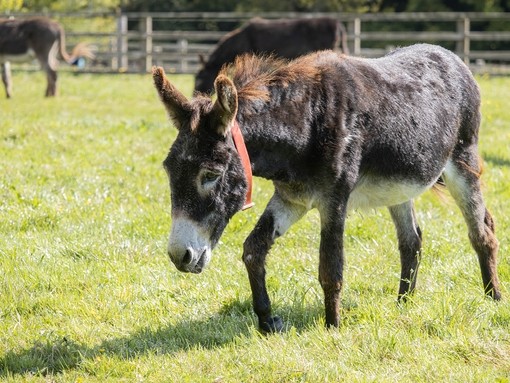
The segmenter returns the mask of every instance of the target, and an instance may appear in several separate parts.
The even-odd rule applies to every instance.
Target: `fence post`
[[[128,59],[127,55],[128,49],[128,41],[127,37],[128,25],[128,19],[126,15],[120,15],[117,20],[117,42],[116,46],[117,52],[117,68],[116,69],[122,71],[127,70],[128,66]]]
[[[153,51],[153,39],[152,35],[153,29],[153,20],[151,16],[147,16],[141,20],[140,27],[140,31],[145,38],[142,41],[142,51],[145,55],[145,68],[144,68],[146,72],[150,72],[153,64],[153,59],[152,55]]]
[[[457,32],[460,36],[460,37],[456,44],[456,50],[457,54],[461,57],[466,64],[469,64],[470,60],[469,55],[470,57],[470,20],[467,16],[463,16],[457,20]]]
[[[187,73],[188,65],[187,58],[186,56],[188,52],[188,40],[186,39],[182,39],[178,41],[179,50],[181,54],[181,58],[180,62],[181,72],[183,73]]]
[[[111,58],[110,62],[111,70],[116,71],[117,71],[119,66],[118,62],[117,51],[118,51],[117,44],[117,40],[115,35],[111,35],[109,39],[110,40],[109,49],[109,53],[111,54]]]
[[[354,37],[353,46],[353,55],[356,56],[360,56],[361,54],[361,20],[358,16],[354,19],[353,30]]]

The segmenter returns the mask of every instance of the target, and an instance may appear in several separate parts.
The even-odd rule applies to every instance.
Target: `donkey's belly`
[[[357,184],[349,199],[348,206],[348,210],[371,208],[381,206],[390,206],[397,205],[410,200],[421,194],[433,185],[436,182],[434,181],[429,184],[423,184],[410,180],[404,180],[398,181],[385,179],[378,177],[365,176]]]
[[[7,62],[19,63],[23,63],[28,62],[35,59],[35,53],[32,49],[28,49],[25,53],[19,54],[10,54],[6,53],[0,54],[0,63]]]

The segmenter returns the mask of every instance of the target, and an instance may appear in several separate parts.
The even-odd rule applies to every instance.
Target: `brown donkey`
[[[202,67],[195,77],[195,92],[209,93],[213,91],[214,81],[223,65],[233,63],[236,56],[247,53],[274,55],[281,58],[292,59],[316,51],[327,49],[334,50],[338,49],[343,53],[349,54],[347,43],[347,33],[343,24],[334,18],[324,17],[316,18],[282,19],[271,20],[254,18],[240,28],[233,30],[221,39],[206,61],[200,56]]]
[[[7,98],[12,97],[12,84],[10,66],[10,62],[26,62],[36,58],[47,75],[47,82],[46,97],[55,96],[57,88],[57,55],[61,56],[67,64],[74,64],[80,57],[93,58],[94,56],[86,44],[82,43],[78,44],[70,56],[65,50],[65,33],[60,24],[45,17],[34,17],[26,19],[0,19],[0,63],[2,67],[2,78],[5,88]]]
[[[321,236],[319,253],[319,280],[323,289],[327,326],[339,326],[339,295],[342,287],[344,266],[343,233],[348,209],[387,206],[397,231],[401,262],[399,300],[414,290],[421,253],[422,238],[413,207],[413,199],[443,179],[464,216],[472,246],[478,255],[485,293],[497,301],[501,298],[497,272],[498,241],[495,236],[493,220],[483,201],[479,178],[478,133],[480,122],[480,96],[478,87],[469,70],[457,56],[441,47],[423,44],[399,49],[380,59],[361,59],[323,51],[291,61],[244,56],[223,70],[215,82],[216,102],[203,95],[187,100],[166,78],[162,68],[154,68],[153,75],[156,88],[179,133],[163,165],[170,177],[172,224],[167,253],[178,269],[185,272],[200,273],[209,261],[211,254],[230,218],[244,206],[249,187],[249,170],[255,175],[273,180],[275,191],[263,214],[244,244],[243,260],[247,269],[260,329],[265,332],[280,331],[283,327],[282,319],[273,315],[265,281],[265,259],[273,243],[310,209],[318,209],[321,221]],[[242,142],[235,138],[241,131],[251,162],[250,170],[242,162]]]

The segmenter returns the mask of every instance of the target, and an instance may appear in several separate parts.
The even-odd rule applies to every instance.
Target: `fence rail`
[[[106,31],[77,30],[72,21],[65,24],[65,20],[84,18],[84,14],[57,14],[49,16],[62,21],[67,32],[69,46],[85,39],[95,47],[96,59],[87,63],[85,69],[91,71],[124,72],[147,72],[154,65],[162,65],[169,71],[179,73],[195,73],[200,67],[199,54],[206,56],[211,53],[220,38],[252,17],[275,18],[333,17],[343,22],[348,30],[347,40],[352,55],[370,57],[381,56],[396,46],[420,42],[436,43],[454,51],[475,71],[510,73],[510,13],[455,13],[447,12],[356,14],[334,13],[317,13],[311,14],[271,12],[264,13],[214,12],[167,12],[153,13],[87,14],[88,19],[98,17],[110,20]]]

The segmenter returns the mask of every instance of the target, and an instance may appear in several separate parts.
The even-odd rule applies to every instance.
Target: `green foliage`
[[[339,330],[324,330],[322,294],[317,278],[319,219],[312,211],[276,243],[268,259],[268,284],[276,313],[286,320],[288,332],[263,338],[256,330],[249,285],[241,256],[242,242],[256,222],[272,192],[271,183],[256,178],[254,192],[255,208],[234,216],[214,253],[210,267],[200,275],[182,275],[171,265],[165,251],[170,222],[169,186],[161,164],[175,135],[148,75],[100,75],[60,73],[60,96],[44,100],[44,74],[13,71],[14,93],[12,100],[0,99],[0,340],[0,380],[12,382],[361,382],[384,381],[443,382],[507,382],[510,378],[510,327],[509,284],[510,180],[509,78],[479,78],[483,97],[483,123],[480,152],[486,162],[484,179],[486,200],[496,220],[501,249],[499,270],[505,299],[499,305],[483,297],[479,267],[467,237],[464,222],[457,208],[428,193],[417,200],[417,212],[424,234],[424,253],[416,294],[407,306],[395,305],[400,263],[391,218],[385,210],[354,213],[348,218],[345,241],[347,261]],[[193,84],[191,76],[171,76],[176,86],[190,96]]]
[[[493,12],[508,11],[508,4],[507,0],[491,0],[487,1],[469,0],[387,0],[383,0],[379,2],[380,4],[380,11],[417,12],[439,12],[443,11],[464,12]]]
[[[231,11],[260,12],[278,11],[283,12],[384,12],[401,11],[416,12],[445,11],[486,12],[509,11],[510,5],[507,0],[492,0],[488,1],[470,0],[291,0],[283,1],[261,0],[218,0],[214,1],[206,0],[173,0],[169,1],[149,0],[0,0],[0,11],[7,11],[14,12],[24,10],[33,12],[44,11],[67,12],[86,10],[95,11],[114,10],[118,8],[128,11],[148,11],[152,12],[165,11],[178,12],[183,11],[214,12],[218,11],[225,12]]]
[[[201,12],[214,11],[228,12],[233,11],[256,12],[268,12],[272,11],[287,12],[389,12],[395,11],[400,12],[406,11],[413,12],[450,11],[483,12],[508,11],[508,5],[506,0],[481,1],[477,0],[291,0],[283,1],[261,0],[246,0],[242,1],[232,0],[219,0],[215,1],[205,0],[195,0],[189,1],[175,0],[163,2],[155,0],[130,0],[124,3],[123,9],[130,11],[197,11]]]
[[[0,0],[0,11],[5,11],[16,12],[20,11],[33,12],[47,11],[56,12],[73,12],[86,10],[93,11],[97,11],[116,10],[120,5],[122,0]]]
[[[11,12],[15,12],[21,10],[23,4],[23,0],[0,0],[0,12],[10,11]]]

